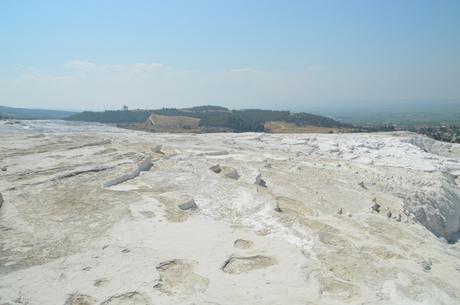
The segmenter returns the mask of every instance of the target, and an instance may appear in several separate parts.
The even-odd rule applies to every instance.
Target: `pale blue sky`
[[[122,105],[145,108],[215,104],[238,108],[252,107],[303,110],[320,105],[341,106],[353,103],[373,104],[422,101],[460,101],[460,1],[425,0],[298,1],[17,1],[1,0],[0,5],[0,105],[70,109],[93,109],[118,108]]]

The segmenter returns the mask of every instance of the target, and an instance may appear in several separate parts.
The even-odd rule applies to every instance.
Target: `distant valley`
[[[0,118],[24,119],[63,119],[69,117],[77,112],[53,110],[39,109],[16,108],[14,107],[0,106]]]

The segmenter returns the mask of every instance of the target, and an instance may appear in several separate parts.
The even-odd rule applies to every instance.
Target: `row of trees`
[[[67,120],[78,121],[96,122],[105,123],[136,123],[145,122],[151,113],[151,111],[129,111],[121,110],[119,111],[113,111],[95,112],[87,111],[75,114],[67,118]]]

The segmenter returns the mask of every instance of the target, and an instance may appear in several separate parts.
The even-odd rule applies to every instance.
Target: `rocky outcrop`
[[[266,182],[264,179],[263,180],[261,174],[260,175],[259,173],[255,179],[255,183],[253,183],[262,187],[267,187]]]
[[[413,145],[417,147],[426,152],[445,156],[449,156],[449,151],[452,146],[452,144],[435,140],[430,138],[426,136],[413,133],[408,133],[410,136],[403,140],[402,141]]]
[[[210,170],[214,172],[215,173],[220,173],[222,170],[219,164],[217,164],[215,165],[210,167]]]
[[[199,208],[194,200],[195,199],[191,199],[179,204],[178,207],[182,210],[191,210]]]
[[[162,150],[162,145],[155,145],[153,149],[154,153],[161,154],[165,155],[164,154],[164,152]]]
[[[103,187],[108,187],[117,185],[131,179],[133,179],[139,176],[140,172],[145,171],[149,171],[153,164],[152,163],[150,156],[147,156],[130,172],[124,175],[120,176],[108,181],[103,184]]]
[[[456,242],[460,234],[460,191],[451,176],[445,175],[437,192],[423,192],[416,190],[411,194],[407,194],[404,201],[404,209],[409,214],[413,215],[416,221],[423,225],[438,237],[442,237],[449,242]]]
[[[378,202],[377,204],[377,199],[375,198],[373,198],[372,203],[373,201],[373,205],[371,207],[372,210],[378,213],[380,213],[380,210],[381,206]]]

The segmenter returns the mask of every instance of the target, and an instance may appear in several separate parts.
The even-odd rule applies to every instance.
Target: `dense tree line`
[[[123,111],[112,111],[96,112],[86,111],[79,113],[73,115],[67,118],[67,120],[78,121],[96,122],[105,123],[136,123],[145,122],[151,113],[152,111],[143,110],[141,111]]]
[[[290,113],[284,117],[284,121],[295,124],[299,126],[311,125],[323,127],[333,127],[337,128],[346,127],[353,127],[349,124],[342,123],[333,119],[322,116],[306,113],[300,112],[302,113]]]
[[[390,124],[386,124],[378,126],[374,126],[364,127],[358,128],[358,131],[365,132],[390,132],[395,131],[397,130],[395,126]]]
[[[279,111],[252,109],[242,110],[234,110],[218,109],[222,111],[205,110],[201,109],[197,110],[188,109],[187,111],[171,108],[166,108],[159,110],[155,110],[154,112],[161,115],[186,116],[196,117],[200,119],[200,126],[207,127],[221,127],[228,128],[236,132],[255,131],[264,131],[264,122],[277,121],[281,121],[293,123],[299,126],[311,125],[325,127],[334,127],[338,128],[345,127],[351,127],[351,125],[342,123],[332,119],[322,116],[305,113],[292,113],[288,111]]]

